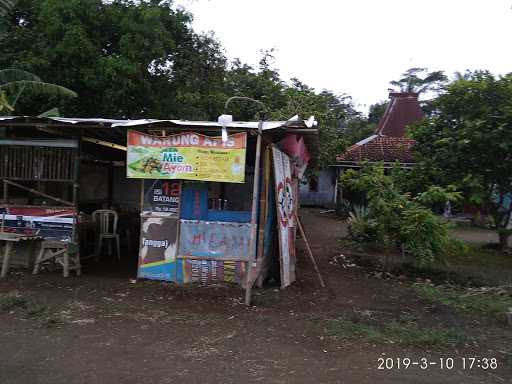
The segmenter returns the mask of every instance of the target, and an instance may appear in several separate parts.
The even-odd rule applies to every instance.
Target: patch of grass
[[[448,262],[478,264],[506,268],[512,268],[512,259],[508,255],[501,251],[488,245],[470,244],[466,243],[463,249],[454,251],[446,252],[445,257]]]
[[[345,318],[339,318],[334,320],[330,320],[328,326],[328,333],[332,336],[343,338],[361,338],[371,342],[389,342],[417,346],[446,347],[461,344],[467,341],[466,335],[461,331],[457,329],[441,329],[427,328],[409,324],[407,325],[392,322],[383,327],[376,326],[352,321]]]
[[[18,291],[14,291],[4,294],[0,294],[0,310],[10,311],[18,308],[22,310],[30,317],[41,319],[46,319],[49,315],[49,308],[45,305],[39,304],[26,297],[22,295]]]
[[[500,296],[493,294],[483,294],[470,296],[466,296],[454,290],[443,289],[435,286],[419,285],[414,288],[419,296],[429,301],[443,304],[459,311],[463,311],[479,313],[485,315],[492,316],[503,315],[512,305],[512,298],[508,296]]]
[[[0,309],[2,310],[9,311],[17,308],[26,309],[30,301],[25,297],[19,294],[19,293],[15,291],[0,295]]]

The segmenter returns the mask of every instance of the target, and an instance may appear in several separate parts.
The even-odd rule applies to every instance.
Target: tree
[[[217,115],[223,101],[223,83],[225,72],[225,58],[218,43],[213,36],[196,34],[190,27],[191,15],[184,11],[174,9],[171,1],[93,0],[20,0],[10,18],[7,30],[0,38],[0,67],[16,67],[31,72],[76,91],[80,96],[80,100],[47,100],[46,107],[58,105],[66,114],[76,116],[99,116],[117,118],[153,117],[158,118],[174,117],[204,119]],[[40,99],[26,99],[19,107],[23,114],[36,114],[40,109]]]
[[[430,90],[438,90],[441,85],[447,81],[447,77],[445,76],[443,71],[438,71],[428,72],[426,68],[419,68],[415,67],[409,69],[403,73],[401,78],[398,80],[390,81],[390,83],[398,92],[416,93],[420,94]]]
[[[512,104],[512,75],[497,78],[488,72],[480,71],[453,82],[445,88],[445,93],[434,101],[435,114],[412,129],[411,135],[417,142],[415,148],[419,171],[423,170],[427,176],[423,181],[441,185],[456,184],[468,199],[479,204],[490,212],[500,239],[500,243],[503,249],[511,232],[507,227],[512,215],[512,204],[506,202],[512,190]]]
[[[337,95],[330,91],[325,90],[318,92],[294,77],[289,85],[282,80],[277,69],[273,68],[273,60],[272,51],[263,51],[258,70],[236,59],[226,74],[225,90],[226,95],[246,96],[262,101],[268,109],[268,118],[275,120],[286,120],[295,115],[307,118],[313,115],[319,123],[319,139],[321,147],[319,165],[323,167],[333,164],[337,155],[344,151],[348,143],[344,133],[344,129],[349,121],[360,115],[354,108],[350,96],[345,94]],[[234,102],[230,107],[230,113],[240,120],[257,118],[258,107],[251,104]]]
[[[273,50],[263,51],[259,64],[256,69],[237,60],[228,65],[221,45],[212,34],[196,34],[191,27],[192,15],[183,10],[176,10],[170,0],[111,0],[19,0],[15,10],[9,17],[6,32],[0,36],[0,67],[12,66],[34,73],[76,91],[80,96],[79,100],[31,97],[24,97],[18,105],[19,114],[34,115],[39,113],[42,105],[48,108],[57,105],[64,114],[79,117],[101,116],[107,118],[177,118],[201,120],[216,120],[223,110],[224,101],[231,96],[246,96],[262,101],[268,108],[268,118],[285,120],[297,114],[304,118],[314,115],[319,122],[322,166],[334,163],[336,154],[342,153],[347,144],[342,131],[351,119],[358,116],[348,95],[337,95],[328,91],[318,92],[294,78],[289,84],[283,80],[274,65]],[[250,120],[258,118],[259,109],[252,104],[233,102],[229,111],[238,120]]]
[[[354,144],[370,136],[375,132],[377,125],[369,120],[362,116],[352,117],[346,122],[346,126],[343,131],[344,137],[349,145]]]
[[[382,116],[383,116],[388,105],[388,101],[383,101],[385,102],[380,102],[370,105],[369,110],[368,117],[368,121],[369,123],[378,124]]]

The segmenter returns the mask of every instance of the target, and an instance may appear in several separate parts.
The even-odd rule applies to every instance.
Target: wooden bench
[[[4,232],[0,232],[0,241],[6,242],[5,245],[2,266],[0,278],[5,278],[8,273],[10,265],[11,252],[13,244],[18,243],[25,241],[34,241],[42,239],[41,237],[36,235],[27,235],[14,233]]]
[[[33,271],[33,274],[38,274],[40,270],[41,266],[44,262],[51,261],[60,264],[63,268],[63,276],[68,277],[71,270],[75,270],[77,276],[81,276],[81,267],[78,246],[74,243],[51,240],[46,240],[41,242],[41,247],[38,255],[36,259]],[[70,248],[74,247],[75,249],[71,252]]]

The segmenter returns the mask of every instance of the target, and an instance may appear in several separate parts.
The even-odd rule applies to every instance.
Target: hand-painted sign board
[[[283,288],[295,281],[295,230],[294,226],[296,210],[296,195],[292,180],[291,169],[291,164],[288,156],[284,153],[275,147],[272,147],[274,170],[276,201],[277,214],[279,230],[280,259],[281,275],[281,285]]]
[[[127,177],[132,178],[159,179],[176,179],[243,183],[245,178],[245,164],[247,137],[247,133],[237,133],[229,136],[227,141],[223,142],[220,137],[207,136],[191,132],[187,132],[165,137],[154,136],[134,131],[128,131],[127,170]]]
[[[181,186],[181,181],[175,180],[144,180],[144,198],[143,211],[148,212],[168,213],[177,214],[180,206]]]
[[[204,259],[231,260],[244,261],[249,260],[250,250],[250,243],[251,223],[216,222],[192,220],[181,220],[180,226],[179,257],[195,257]]]

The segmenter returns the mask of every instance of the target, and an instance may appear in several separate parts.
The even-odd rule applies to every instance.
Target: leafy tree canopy
[[[26,70],[74,90],[81,97],[59,103],[67,115],[83,116],[142,117],[150,115],[156,117],[198,114],[207,114],[212,109],[211,98],[206,97],[199,99],[197,94],[213,94],[222,87],[225,59],[216,41],[209,36],[200,36],[193,33],[189,25],[191,16],[185,12],[173,10],[169,1],[147,2],[116,0],[107,3],[99,0],[70,0],[65,2],[57,0],[20,0],[12,14],[7,31],[0,37],[0,67],[12,67]],[[29,102],[23,103],[24,113],[35,114],[40,110],[40,103]]]
[[[349,143],[343,132],[350,120],[360,118],[347,94],[338,95],[328,91],[318,92],[296,79],[285,82],[273,64],[273,50],[263,51],[258,67],[254,68],[238,60],[228,63],[220,44],[212,34],[196,34],[191,27],[192,14],[174,7],[172,1],[98,0],[19,0],[8,16],[5,32],[0,35],[0,68],[11,67],[37,74],[41,78],[71,89],[79,95],[74,99],[32,96],[19,99],[17,114],[35,115],[56,105],[66,116],[87,117],[97,116],[115,118],[178,118],[215,120],[222,111],[225,100],[232,96],[246,96],[262,101],[270,112],[267,118],[287,119],[296,114],[304,118],[314,115],[319,122],[322,153],[321,165],[332,164]],[[237,120],[255,119],[259,109],[249,103],[234,103],[229,110]]]
[[[459,186],[471,200],[486,207],[493,216],[503,247],[510,233],[505,228],[511,217],[512,205],[506,204],[507,196],[512,190],[512,114],[512,75],[497,78],[488,72],[479,71],[453,82],[445,88],[445,93],[434,101],[434,115],[412,129],[412,136],[417,142],[416,149],[419,165],[415,173],[421,173],[422,182],[444,185],[454,184]]]

